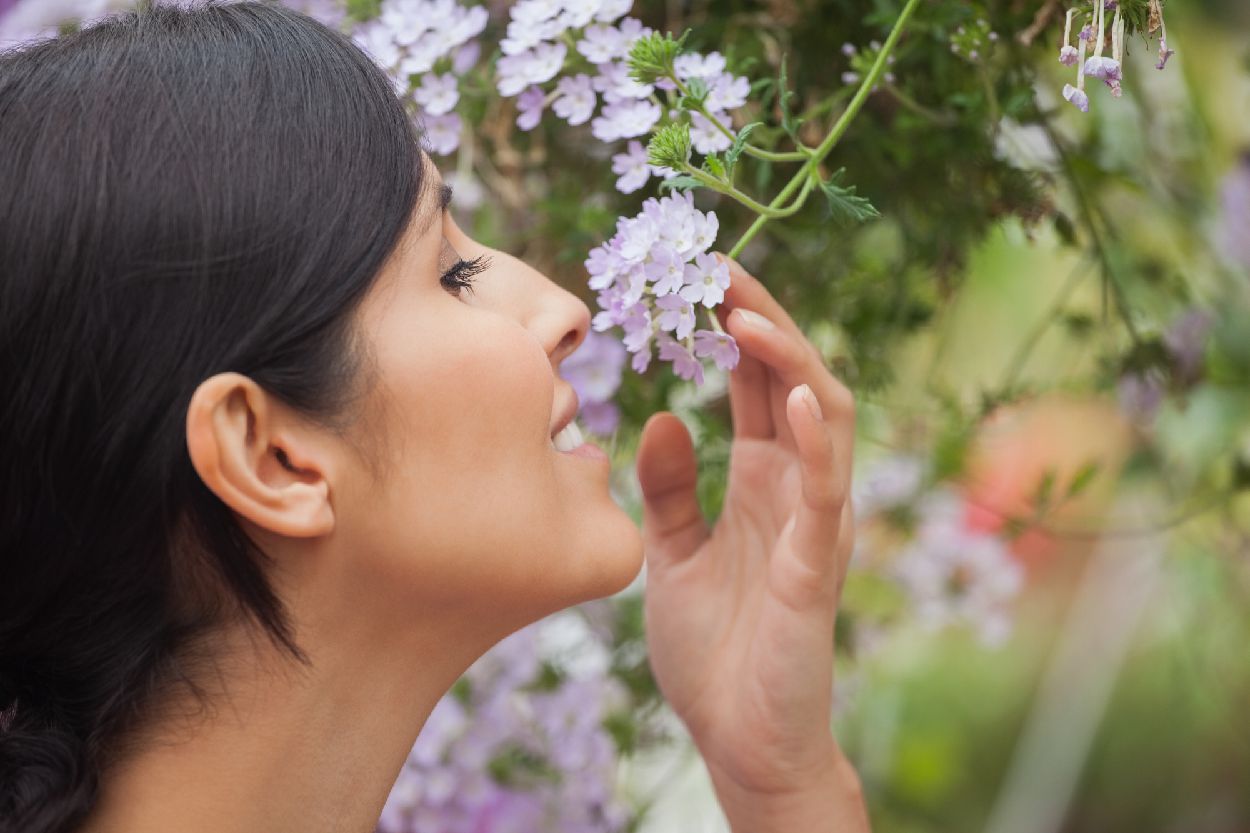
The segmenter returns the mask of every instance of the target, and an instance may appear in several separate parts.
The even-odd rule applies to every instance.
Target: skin
[[[274,561],[272,577],[312,666],[298,667],[242,623],[224,628],[212,646],[213,672],[199,679],[211,708],[184,697],[160,702],[142,742],[105,772],[100,803],[83,828],[91,832],[370,831],[420,728],[439,698],[474,660],[509,632],[563,607],[623,589],[647,560],[648,640],[657,680],[702,752],[726,815],[736,832],[867,830],[858,781],[827,730],[831,695],[833,622],[853,531],[848,500],[854,414],[851,397],[765,288],[732,263],[732,285],[719,314],[744,354],[730,381],[735,438],[724,514],[710,530],[695,502],[695,462],[689,434],[673,414],[659,413],[645,425],[637,462],[645,503],[642,533],[609,496],[607,461],[556,452],[549,437],[576,404],[572,388],[558,377],[559,365],[586,337],[590,312],[578,298],[516,259],[471,240],[438,206],[436,185],[428,187],[404,239],[356,313],[372,357],[372,380],[346,437],[307,421],[241,374],[218,374],[199,385],[187,413],[187,446],[197,472]],[[458,295],[440,284],[449,246],[465,260],[489,254],[491,265]],[[736,310],[752,310],[773,325],[761,328]]]

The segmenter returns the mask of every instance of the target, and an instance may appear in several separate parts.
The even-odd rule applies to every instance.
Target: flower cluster
[[[510,18],[497,67],[497,89],[505,96],[516,97],[518,127],[526,131],[538,126],[546,109],[573,126],[589,123],[593,136],[606,144],[646,136],[664,118],[664,110],[656,96],[656,89],[674,91],[679,83],[696,87],[700,96],[699,112],[690,112],[691,136],[695,149],[704,154],[727,150],[733,141],[727,113],[745,105],[750,88],[748,80],[727,71],[725,58],[718,53],[686,53],[676,58],[672,67],[677,80],[665,77],[651,84],[638,81],[631,73],[627,62],[635,42],[653,32],[635,18],[625,17],[632,3],[627,0],[522,0],[510,8]],[[641,141],[631,141],[627,152],[613,157],[613,169],[619,176],[617,188],[626,194],[641,188],[651,176],[670,177],[673,171],[647,164]]]
[[[1112,96],[1120,97],[1123,77],[1123,59],[1127,25],[1120,3],[1115,0],[1093,0],[1093,10],[1090,22],[1082,27],[1077,36],[1079,46],[1075,47],[1071,44],[1073,22],[1079,11],[1078,7],[1068,10],[1065,20],[1064,38],[1058,59],[1065,67],[1077,66],[1077,85],[1064,84],[1063,97],[1084,113],[1089,111],[1089,98],[1085,88],[1086,76],[1102,80],[1110,89]],[[1167,48],[1166,32],[1160,0],[1150,0],[1149,33],[1160,32],[1159,59],[1155,67],[1161,71],[1175,51]],[[1115,11],[1109,32],[1111,56],[1104,55],[1107,38],[1106,12],[1110,10]],[[1093,55],[1085,58],[1092,44]]]
[[[1012,557],[1002,538],[970,528],[966,521],[966,504],[962,497],[949,489],[938,489],[924,495],[917,503],[916,510],[919,517],[914,538],[899,554],[895,562],[895,577],[910,597],[911,607],[922,626],[933,629],[962,625],[973,627],[986,645],[999,645],[1011,634],[1010,605],[1023,587],[1024,571]]]
[[[488,13],[484,7],[461,5],[453,0],[384,0],[378,17],[359,26],[354,33],[356,43],[390,74],[400,95],[411,101],[423,126],[423,140],[430,151],[443,156],[454,152],[459,145],[463,124],[455,108],[460,98],[459,81],[477,62],[480,55],[480,45],[475,39],[487,25]]]
[[[558,623],[547,620],[511,635],[478,661],[432,711],[389,796],[377,827],[383,833],[502,833],[540,830],[615,833],[627,825],[628,813],[615,794],[616,746],[602,722],[609,714],[624,707],[626,695],[618,682],[605,673],[605,663],[592,664],[579,674],[565,674],[555,668],[544,651],[545,631]],[[576,637],[581,644],[594,639],[584,631]]]
[[[867,75],[876,60],[882,46],[878,40],[871,40],[867,49],[861,50],[850,42],[844,43],[841,48],[842,54],[849,59],[851,68],[845,71],[841,75],[842,82],[847,85],[859,84],[863,76]],[[893,72],[887,70],[881,78],[888,84],[893,84],[896,79]],[[887,56],[887,66],[893,65],[895,61],[894,54]],[[874,84],[873,91],[878,89]]]
[[[579,348],[561,363],[561,375],[576,391],[580,405],[579,418],[583,427],[594,433],[604,435],[612,433],[618,426],[621,412],[612,399],[620,386],[627,353],[620,341],[609,336],[591,331]]]
[[[632,354],[631,367],[641,374],[649,365],[655,345],[661,360],[671,361],[677,376],[703,384],[702,359],[709,358],[724,371],[737,366],[739,355],[736,341],[722,330],[711,309],[722,302],[730,281],[727,263],[708,252],[719,228],[715,213],[696,210],[690,192],[645,200],[641,214],[618,220],[616,233],[608,242],[592,250],[585,263],[601,309],[592,322],[597,332],[619,325],[624,331],[624,347]],[[704,308],[712,329],[695,329],[700,305]]]

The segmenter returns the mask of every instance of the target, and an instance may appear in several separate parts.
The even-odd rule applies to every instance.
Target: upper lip
[[[562,403],[557,395],[557,403],[553,408],[553,415],[558,416],[551,429],[550,435],[552,439],[574,419],[579,409],[579,401],[576,393],[568,383],[564,386],[567,392]]]

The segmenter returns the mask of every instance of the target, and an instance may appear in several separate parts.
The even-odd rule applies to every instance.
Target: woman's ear
[[[186,437],[192,464],[202,480],[227,506],[259,527],[287,537],[304,538],[323,536],[333,531],[335,521],[329,494],[330,456],[313,437],[308,426],[294,418],[290,411],[246,376],[236,373],[221,373],[203,381],[194,392],[187,412]]]

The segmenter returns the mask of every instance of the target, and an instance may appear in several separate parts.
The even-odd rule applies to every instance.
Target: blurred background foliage
[[[1123,99],[1091,90],[1091,112],[1082,115],[1059,96],[1069,71],[1056,61],[1065,8],[1054,2],[925,2],[903,36],[891,71],[827,162],[879,208],[882,218],[848,229],[831,222],[821,201],[812,200],[798,216],[767,226],[740,258],[783,302],[859,399],[857,470],[902,454],[927,461],[926,486],[953,485],[983,526],[1006,536],[1029,576],[1009,642],[991,650],[968,633],[908,628],[901,600],[865,569],[903,541],[914,520],[903,506],[877,527],[865,527],[838,634],[844,652],[838,734],[863,774],[877,830],[1243,831],[1250,828],[1250,652],[1250,586],[1246,486],[1250,476],[1250,330],[1246,322],[1250,214],[1238,189],[1250,144],[1250,8],[1238,1],[1172,2],[1165,7],[1175,59],[1160,73],[1142,36],[1129,37]],[[491,194],[470,214],[478,234],[538,265],[594,305],[581,260],[649,194],[617,195],[605,172],[610,151],[583,131],[551,122],[526,135],[515,131],[509,102],[495,99],[471,163]],[[633,13],[658,30],[692,30],[692,48],[723,51],[731,69],[752,79],[763,100],[735,120],[768,122],[752,139],[785,147],[775,106],[775,80],[784,57],[807,142],[816,144],[855,89],[841,74],[858,68],[840,46],[882,40],[902,5],[888,0],[775,0],[771,2],[639,2]],[[1053,826],[1034,820],[1012,825],[1003,794],[1030,714],[1042,708],[1043,681],[1099,543],[1118,538],[1122,557],[1162,541],[1158,575],[1120,652],[1089,673],[1112,678],[1081,755],[1050,762],[1076,781]],[[701,391],[656,369],[642,377],[627,373],[617,398],[625,419],[611,441],[626,504],[637,507],[629,466],[639,425],[657,409],[674,408],[696,432],[702,463],[701,495],[710,514],[719,507],[730,440],[727,403],[714,383]],[[696,203],[719,213],[724,250],[754,218],[729,201],[697,191]],[[767,198],[788,178],[787,167],[750,159],[742,181]],[[1136,493],[1156,494],[1159,512],[1134,524],[1112,519],[1117,500]],[[980,18],[999,36],[972,59],[950,48]],[[1179,335],[1187,315],[1204,321],[1188,344]],[[620,608],[641,640],[641,620],[623,599]],[[1063,492],[1090,466],[1085,485],[1065,501]],[[659,812],[647,829],[681,829]],[[1079,702],[1088,679],[1076,677],[1068,693]],[[645,664],[637,664],[637,694],[646,696]]]

